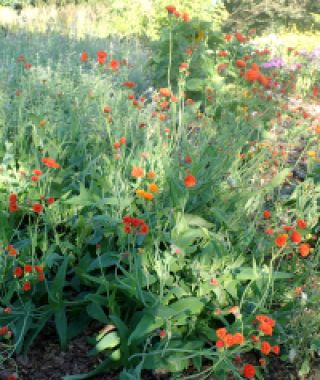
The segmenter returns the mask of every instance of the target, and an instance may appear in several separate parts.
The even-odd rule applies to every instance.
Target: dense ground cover
[[[6,368],[12,357],[28,351],[43,330],[55,331],[63,351],[68,343],[89,329],[90,356],[98,355],[99,365],[88,375],[66,373],[65,380],[92,378],[113,368],[121,368],[120,379],[139,379],[144,370],[162,370],[173,378],[224,379],[231,373],[235,379],[265,378],[269,370],[268,361],[276,357],[285,362],[295,363],[301,377],[311,373],[320,349],[319,290],[319,115],[319,49],[303,50],[270,39],[260,39],[238,33],[223,34],[207,20],[192,18],[184,9],[164,8],[158,38],[151,41],[114,36],[108,39],[87,36],[79,39],[53,28],[45,32],[6,29],[1,42],[1,58],[0,191],[1,302],[0,325],[2,366]],[[19,378],[19,368],[11,370],[8,379]]]

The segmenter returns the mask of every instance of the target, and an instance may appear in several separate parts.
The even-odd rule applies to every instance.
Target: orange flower
[[[264,341],[261,344],[261,352],[265,355],[269,355],[269,354],[271,350],[271,345],[268,343],[270,342]]]
[[[152,194],[148,192],[144,192],[144,195],[143,196],[145,200],[149,200],[150,201],[154,199],[154,198],[153,194]]]
[[[287,240],[288,236],[287,234],[281,234],[277,236],[275,240],[275,244],[280,248],[286,245]]]
[[[147,174],[147,178],[151,179],[155,178],[156,175],[155,172],[151,171],[150,170]]]
[[[184,179],[184,183],[187,188],[193,188],[196,184],[196,180],[195,176],[191,175],[186,175]]]
[[[270,324],[263,322],[259,324],[259,330],[263,332],[263,333],[267,335],[272,336],[273,332],[272,326]]]
[[[235,333],[233,337],[233,341],[235,345],[236,344],[240,345],[244,343],[244,336],[240,333]]]
[[[251,69],[256,71],[260,71],[259,65],[255,63],[252,63],[251,65]]]
[[[306,243],[299,245],[299,252],[301,256],[305,257],[309,255],[310,251],[310,244]]]
[[[150,191],[154,193],[157,193],[159,190],[158,186],[154,183],[150,183],[152,184],[148,184],[150,185],[148,186]]]
[[[131,171],[131,176],[137,178],[142,177],[144,174],[144,170],[140,167],[133,167]]]
[[[60,164],[59,164],[54,160],[53,159],[48,157],[45,157],[41,159],[42,160],[40,161],[48,167],[53,168],[59,168],[61,167]]]
[[[246,80],[250,81],[254,81],[258,80],[260,75],[259,71],[251,69],[249,69],[249,70],[245,72],[245,76]]]
[[[219,328],[216,330],[216,334],[218,338],[223,339],[224,339],[225,335],[226,337],[227,332],[226,328]]]
[[[238,306],[234,306],[230,308],[229,311],[231,313],[235,315],[239,313],[239,307]]]
[[[170,97],[171,95],[171,90],[168,88],[160,88],[159,92],[160,96],[166,97]]]
[[[232,346],[234,343],[234,339],[233,335],[228,333],[224,338],[225,339],[223,339],[226,346],[227,347],[232,347]]]

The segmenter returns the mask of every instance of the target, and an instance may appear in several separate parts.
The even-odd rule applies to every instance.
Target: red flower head
[[[216,346],[219,350],[219,348],[223,348],[224,346],[224,342],[222,340],[218,340],[217,342],[216,340]]]
[[[113,71],[117,71],[119,69],[120,65],[119,61],[115,60],[116,59],[111,59],[109,65],[109,66]]]
[[[176,7],[172,5],[169,5],[164,8],[169,12],[167,13],[172,14],[176,12]]]
[[[26,273],[31,273],[32,271],[32,265],[28,264],[27,263],[24,267],[25,274]]]
[[[237,40],[241,43],[246,42],[247,39],[243,34],[236,32],[234,35]]]
[[[195,176],[191,175],[186,175],[184,179],[184,183],[187,188],[193,188],[196,184],[197,181],[196,180]]]
[[[186,155],[184,159],[184,162],[188,164],[192,163],[192,159],[190,155]]]
[[[297,226],[301,229],[306,229],[307,227],[307,223],[302,219],[298,219],[297,222]]]
[[[23,290],[26,292],[31,290],[31,283],[28,281],[26,281],[23,286]]]
[[[142,225],[141,223],[140,230],[140,234],[145,235],[149,232],[149,228],[147,224],[143,223]]]
[[[128,88],[132,88],[136,87],[136,83],[132,81],[126,81],[122,83],[123,86]]]
[[[250,379],[254,378],[255,374],[255,369],[253,365],[249,364],[245,364],[243,370],[243,374],[245,378]]]
[[[271,212],[269,210],[265,210],[263,213],[263,215],[265,219],[269,219],[271,216]]]
[[[277,356],[280,352],[280,347],[278,345],[274,345],[273,347],[272,345],[272,350]]]
[[[184,12],[181,16],[184,22],[189,22],[191,19],[188,13]]]
[[[39,169],[34,169],[33,172],[33,174],[37,176],[41,176],[42,175],[42,171]]]
[[[288,236],[287,234],[281,234],[277,236],[275,240],[275,244],[280,248],[286,245],[287,240]]]
[[[43,208],[43,206],[39,203],[35,203],[32,207],[32,208],[34,212],[39,214],[40,213],[42,212]]]
[[[55,198],[54,197],[51,197],[47,198],[47,203],[51,205],[52,204],[55,202]]]
[[[106,62],[107,56],[107,52],[100,50],[101,51],[97,51],[97,60],[100,65],[104,64]]]
[[[300,243],[302,240],[301,234],[297,231],[293,231],[291,235],[291,241],[294,243]]]
[[[88,60],[88,53],[85,51],[83,51],[80,56],[81,63],[82,62],[87,62]]]
[[[35,265],[34,268],[37,273],[43,273],[43,268],[39,265]]]
[[[227,57],[228,56],[228,52],[223,50],[222,50],[218,52],[218,56],[223,57]]]
[[[17,380],[17,377],[13,375],[9,375],[6,380]]]
[[[16,203],[17,201],[17,195],[13,193],[11,193],[8,198],[9,199],[9,203]]]
[[[23,274],[23,269],[20,267],[16,267],[14,270],[14,275],[16,278],[20,278]]]
[[[236,59],[236,66],[241,67],[245,67],[246,66],[246,62],[242,60],[238,59],[237,61]]]

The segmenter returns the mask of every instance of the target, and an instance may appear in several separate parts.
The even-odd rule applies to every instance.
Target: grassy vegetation
[[[179,18],[163,7],[166,3],[158,1],[153,10],[141,10],[139,3],[118,3],[111,11],[107,6],[77,7],[34,9],[26,19],[23,14],[6,24],[0,44],[0,91],[1,95],[0,144],[0,289],[1,293],[0,330],[2,366],[15,353],[27,352],[48,323],[54,324],[62,349],[95,320],[108,327],[91,339],[93,348],[90,354],[103,354],[101,365],[88,375],[66,374],[65,380],[92,378],[99,372],[116,367],[121,368],[120,380],[140,379],[143,369],[165,369],[174,378],[187,378],[187,368],[200,380],[213,376],[223,380],[231,372],[236,379],[264,378],[270,357],[275,356],[286,362],[295,362],[302,378],[310,374],[320,346],[318,306],[319,300],[319,162],[320,113],[319,108],[319,57],[311,44],[309,53],[300,52],[300,42],[306,47],[307,35],[293,41],[288,34],[282,40],[258,39],[238,33],[224,35],[213,21],[215,14],[206,8],[206,2],[176,2]]]

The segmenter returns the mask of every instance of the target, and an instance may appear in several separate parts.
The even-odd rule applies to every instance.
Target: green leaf
[[[67,321],[66,312],[65,308],[61,308],[60,310],[56,311],[54,315],[56,328],[59,338],[60,343],[62,350],[65,350],[67,346]]]
[[[49,303],[54,307],[61,305],[63,298],[63,289],[65,285],[65,280],[66,274],[69,258],[68,256],[64,256],[64,260],[59,269],[53,282],[51,287],[50,288],[48,293]]]
[[[92,303],[88,305],[86,309],[87,312],[90,317],[103,323],[108,323],[108,319],[102,308],[99,304],[95,303]]]
[[[109,252],[99,256],[94,260],[91,263],[87,269],[89,271],[91,271],[102,268],[105,268],[117,265],[119,261],[119,254],[117,254],[113,252]]]
[[[199,298],[193,297],[189,297],[187,298],[181,299],[178,301],[169,305],[171,309],[172,309],[178,313],[188,312],[191,314],[200,314],[204,306],[203,302],[198,299]]]
[[[153,315],[145,313],[131,334],[128,339],[128,345],[130,345],[134,342],[138,340],[142,340],[145,336],[149,334],[163,325],[163,321],[160,319],[156,319]]]
[[[184,218],[186,221],[188,225],[206,228],[208,229],[213,227],[214,225],[214,224],[209,222],[203,218],[197,215],[189,214],[184,214]]]
[[[204,80],[196,78],[192,78],[187,81],[186,86],[187,90],[194,91],[201,91],[204,87]]]

